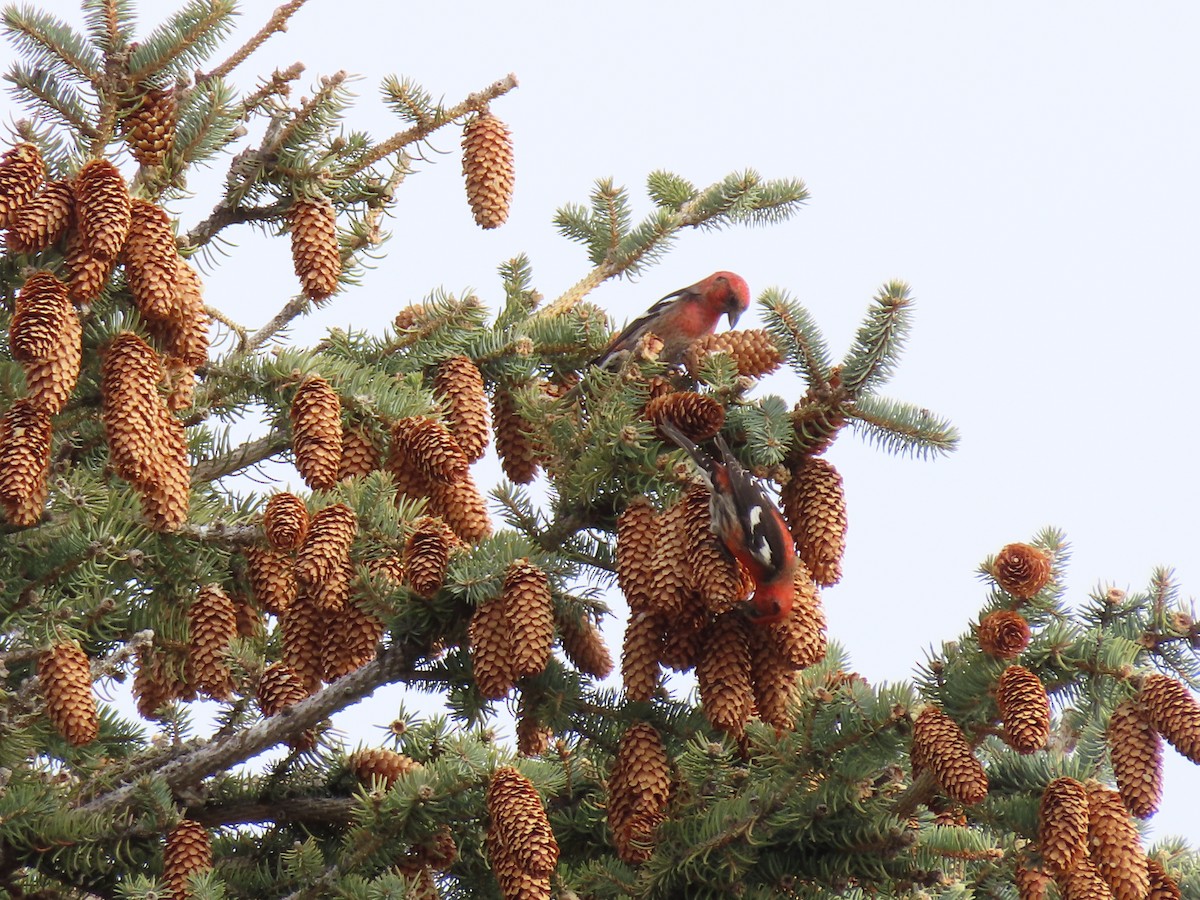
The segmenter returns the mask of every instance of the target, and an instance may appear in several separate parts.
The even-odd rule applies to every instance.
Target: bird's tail
[[[693,441],[681,432],[670,422],[665,419],[658,423],[659,430],[691,457],[707,480],[711,484],[716,468],[716,462]],[[723,447],[724,451],[728,452],[727,448]]]

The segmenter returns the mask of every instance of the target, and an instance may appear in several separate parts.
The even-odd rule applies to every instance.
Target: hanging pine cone
[[[145,318],[177,323],[181,322],[180,296],[178,277],[180,268],[175,236],[169,215],[155,204],[134,197],[131,202],[129,227],[122,251],[126,278],[134,304]]]
[[[631,701],[648,702],[657,689],[660,676],[659,660],[661,651],[664,623],[663,617],[656,612],[631,610],[624,637],[621,656],[621,673],[625,694]]]
[[[551,593],[546,573],[523,557],[512,562],[506,570],[501,596],[509,629],[513,673],[516,677],[535,675],[544,670],[554,637],[554,625]]]
[[[291,237],[291,249],[295,272],[300,280],[303,292],[312,301],[318,304],[332,295],[337,289],[342,270],[342,263],[336,225],[336,215],[333,205],[327,200],[314,201],[301,199],[295,201],[288,215],[288,224]]]
[[[367,565],[371,575],[378,580],[389,590],[404,584],[405,576],[402,559],[393,555],[368,560]]]
[[[45,178],[45,165],[36,146],[30,143],[18,143],[0,156],[0,228],[9,228],[18,214],[32,199]]]
[[[454,532],[440,518],[425,516],[415,521],[413,531],[406,543],[404,554],[404,565],[409,584],[418,596],[430,598],[440,590],[444,581],[451,551],[457,542]]]
[[[742,614],[735,612],[717,617],[702,639],[702,650],[696,662],[696,676],[701,701],[705,714],[713,726],[736,738],[741,738],[753,704],[753,687],[751,681],[751,662],[747,631],[750,626]]]
[[[76,315],[69,302],[67,287],[53,273],[46,271],[36,271],[29,275],[16,297],[14,311],[9,330],[9,343],[13,359],[22,363],[39,362],[57,355],[61,352],[62,337],[67,317]]]
[[[305,688],[299,675],[289,666],[280,661],[269,665],[265,668],[260,679],[257,691],[257,699],[260,709],[265,717],[272,717],[307,698],[309,692]],[[291,740],[290,745],[296,750],[310,750],[315,746],[316,740],[315,735],[310,731],[305,731]]]
[[[608,781],[608,822],[618,856],[629,865],[640,865],[652,855],[656,842],[656,830],[663,821],[671,790],[671,769],[660,735],[650,723],[636,722],[627,727],[620,740],[612,772]]]
[[[157,386],[162,374],[158,356],[139,336],[131,332],[123,332],[113,339],[104,355],[101,368],[102,417],[109,447],[110,462],[117,475],[140,489],[148,488],[160,475],[165,465],[162,432],[161,406]]]
[[[354,510],[344,503],[338,503],[321,509],[312,517],[306,537],[297,554],[295,563],[297,579],[300,585],[317,585],[340,569],[350,557],[350,550],[358,529],[358,521]]]
[[[983,768],[956,722],[935,706],[929,704],[914,721],[912,736],[911,757],[913,769],[932,772],[947,797],[968,806],[982,802],[988,794],[988,780]]]
[[[142,646],[138,651],[138,662],[132,689],[139,714],[148,719],[160,719],[159,711],[171,701],[187,693],[187,685],[167,659],[166,653],[156,648]]]
[[[116,166],[106,159],[94,159],[87,162],[77,175],[74,186],[76,223],[84,247],[93,258],[100,260],[115,260],[124,245],[131,221],[131,200],[125,181]]]
[[[343,429],[341,457],[338,472],[339,481],[368,475],[378,469],[381,463],[381,448],[371,433],[363,424]]]
[[[993,576],[1001,588],[1013,596],[1021,600],[1028,600],[1044,588],[1050,581],[1052,574],[1051,560],[1047,552],[1024,543],[1012,543],[1003,547],[994,562],[991,571]]]
[[[469,646],[475,683],[481,694],[488,699],[493,700],[503,698],[513,686],[515,681],[508,622],[503,601],[498,598],[479,604],[472,617],[469,628]]]
[[[177,103],[174,89],[147,88],[142,95],[137,106],[125,116],[121,123],[121,130],[132,154],[139,164],[149,167],[159,166],[174,143],[177,109]]]
[[[645,408],[644,418],[658,426],[666,420],[685,436],[696,442],[707,440],[719,433],[725,419],[725,407],[714,398],[689,391],[679,391],[666,394],[649,401]],[[665,441],[667,436],[659,431],[658,436]]]
[[[1128,810],[1138,818],[1147,818],[1157,810],[1162,798],[1163,784],[1163,750],[1161,737],[1144,719],[1134,701],[1124,701],[1113,710],[1106,732],[1106,736],[1113,772],[1121,796]]]
[[[836,583],[841,578],[841,561],[844,553],[847,525],[846,506],[842,479],[832,464],[822,457],[810,456],[795,470],[781,492],[782,508],[796,542],[796,552],[809,569],[813,579],[817,584],[828,586]]]
[[[46,358],[28,363],[25,367],[25,376],[28,399],[51,416],[62,411],[73,394],[78,381],[82,359],[82,324],[73,310],[63,320],[56,351]]]
[[[347,766],[362,783],[369,785],[373,782],[380,782],[385,789],[390,789],[398,779],[409,773],[423,768],[421,764],[402,754],[386,748],[363,748],[354,753],[347,759]]]
[[[107,285],[116,265],[116,258],[100,259],[92,254],[78,228],[73,228],[68,231],[66,242],[65,259],[66,268],[69,274],[69,291],[72,302],[77,306],[90,303],[98,298]]]
[[[266,612],[278,616],[296,599],[297,589],[292,559],[287,553],[268,548],[248,546],[243,551],[247,561],[247,576],[255,600]]]
[[[190,469],[187,451],[187,443],[183,424],[170,413],[160,400],[157,408],[159,443],[159,468],[156,479],[141,489],[141,504],[144,518],[152,529],[161,532],[173,531],[185,523],[188,515],[190,496]]]
[[[31,527],[40,521],[48,492],[47,480],[51,457],[52,431],[50,417],[28,399],[16,400],[0,419],[0,504],[9,523],[21,527]]]
[[[496,228],[506,221],[513,191],[514,177],[512,139],[508,128],[490,112],[481,112],[465,126],[463,136],[463,173],[465,177],[468,201],[477,224],[484,229]]]
[[[729,353],[737,367],[738,375],[744,377],[759,378],[776,370],[782,364],[782,354],[769,333],[762,329],[746,329],[705,335],[690,344],[684,356],[684,363],[691,377],[698,378],[706,357],[715,353]]]
[[[496,835],[509,857],[515,860],[520,870],[529,875],[544,877],[552,875],[557,865],[559,849],[540,797],[531,782],[512,766],[501,766],[493,774],[486,794],[486,804]]]
[[[205,827],[192,820],[184,819],[167,834],[163,855],[163,880],[174,900],[183,900],[193,895],[187,884],[190,876],[211,870],[213,866],[211,840]]]
[[[373,660],[376,655],[378,644],[386,629],[382,620],[363,609],[356,602],[346,601],[342,614],[332,617],[327,641],[322,650],[323,679],[329,682],[355,671]]]
[[[413,416],[398,420],[392,425],[392,445],[420,469],[429,480],[449,483],[463,478],[469,470],[467,460],[461,449],[448,429],[439,422],[424,416]]]
[[[469,471],[462,478],[450,483],[432,480],[428,482],[428,511],[444,520],[463,543],[471,544],[492,535],[492,524],[486,508],[486,502]]]
[[[281,644],[281,662],[287,665],[306,695],[313,693],[320,689],[325,671],[323,649],[328,639],[329,619],[305,594],[299,594],[280,616]]]
[[[435,394],[445,402],[447,409],[447,425],[469,462],[473,462],[481,457],[490,439],[490,428],[487,402],[482,375],[473,361],[465,356],[455,356],[442,361],[438,366],[433,385]]]
[[[1052,872],[1058,875],[1072,872],[1087,856],[1088,820],[1088,803],[1085,788],[1078,780],[1067,777],[1053,779],[1046,787],[1040,804],[1038,841],[1044,864]]]
[[[1147,866],[1150,888],[1146,896],[1146,900],[1183,900],[1183,895],[1177,883],[1171,877],[1159,861],[1152,857],[1147,857]]]
[[[333,614],[341,614],[351,602],[356,574],[356,569],[351,559],[347,556],[322,579],[312,584],[306,584],[302,582],[299,586],[302,596],[327,617]]]
[[[95,740],[99,732],[99,721],[95,697],[93,691],[88,657],[78,642],[73,640],[56,644],[39,656],[38,671],[39,682],[45,701],[46,715],[68,744],[79,747]]]
[[[766,626],[776,651],[780,656],[798,669],[808,668],[824,659],[827,651],[826,622],[817,590],[803,563],[798,563],[794,579],[795,589],[792,612],[786,619]]]
[[[279,550],[288,551],[296,550],[304,543],[310,525],[308,512],[304,501],[299,497],[289,492],[281,492],[272,496],[266,506],[263,516],[263,529],[268,542],[271,546]]]
[[[1017,863],[1015,870],[1015,884],[1018,889],[1018,900],[1047,900],[1049,887],[1054,883],[1053,877],[1041,869],[1023,860]]]
[[[1107,884],[1099,874],[1095,866],[1085,854],[1072,870],[1055,874],[1061,900],[1112,900],[1112,895]]]
[[[1142,711],[1147,722],[1180,753],[1193,762],[1200,765],[1200,705],[1185,686],[1175,679],[1162,674],[1156,673],[1144,676],[1138,698]]]
[[[751,665],[751,681],[755,708],[760,719],[776,728],[777,733],[790,730],[793,725],[792,702],[795,692],[795,667],[778,654],[769,634],[762,628],[747,628],[747,635]]]
[[[698,519],[694,527],[687,533],[684,552],[687,565],[684,572],[687,590],[699,597],[705,608],[716,615],[728,612],[747,598],[754,589],[753,581],[746,570],[731,556],[711,530],[711,512],[707,506],[694,508]]]
[[[997,684],[996,697],[1005,741],[1021,754],[1028,754],[1043,748],[1049,736],[1050,722],[1050,710],[1048,696],[1039,678],[1029,669],[1019,666],[1009,666],[1001,675]]]
[[[650,589],[644,598],[650,608],[669,616],[677,615],[683,607],[690,590],[691,579],[688,552],[694,535],[707,528],[709,521],[709,493],[703,485],[693,484],[676,503],[666,509],[659,519],[651,567]]]
[[[328,381],[316,374],[304,379],[294,396],[290,409],[293,454],[296,467],[306,484],[314,490],[330,490],[337,484],[343,442],[340,399]]]
[[[649,607],[654,573],[653,563],[659,522],[656,512],[646,497],[636,497],[618,517],[616,546],[617,582],[631,609],[643,610]]]
[[[1009,610],[997,610],[987,615],[981,620],[977,630],[977,636],[984,653],[1000,659],[1012,659],[1017,657],[1029,643],[1031,635],[1029,624],[1019,613]]]
[[[1089,816],[1088,839],[1088,855],[1101,876],[1110,886],[1114,900],[1144,900],[1149,889],[1149,880],[1145,854],[1141,845],[1140,837],[1118,793],[1096,781],[1089,781],[1085,786]]]
[[[655,613],[660,622],[667,623],[659,627],[658,660],[662,666],[681,672],[688,671],[694,667],[701,652],[703,635],[713,618],[696,593],[688,592],[679,611],[669,616],[662,613]]]
[[[541,458],[535,437],[527,421],[518,411],[512,394],[506,389],[497,387],[492,399],[492,418],[497,452],[505,475],[515,483],[528,484],[536,477]]]
[[[70,181],[46,181],[40,189],[13,217],[5,237],[6,247],[10,253],[23,254],[37,253],[56,244],[65,237],[73,220],[74,192]]]
[[[558,621],[562,648],[567,657],[579,672],[601,679],[605,678],[612,672],[613,664],[611,656],[596,625],[586,615],[576,618],[568,614]]]
[[[538,720],[528,693],[522,693],[517,711],[515,731],[517,749],[520,756],[531,757],[540,756],[547,751],[553,732]]]
[[[206,364],[208,355],[210,319],[205,309],[203,298],[203,286],[199,275],[193,267],[177,255],[175,259],[176,268],[175,281],[177,296],[173,302],[174,318],[167,320],[147,320],[146,324],[152,335],[160,342],[166,355],[178,358],[182,364],[194,370]]]
[[[196,688],[214,700],[224,701],[232,697],[233,685],[230,664],[227,657],[230,644],[237,635],[237,620],[233,601],[218,584],[209,584],[201,587],[189,610],[190,640],[188,650],[188,665],[189,679]]]

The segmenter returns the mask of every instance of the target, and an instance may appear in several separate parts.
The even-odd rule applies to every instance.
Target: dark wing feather
[[[622,331],[612,338],[603,352],[590,361],[589,365],[597,366],[603,365],[616,350],[634,342],[643,332],[671,306],[687,293],[687,289],[682,289],[662,298],[649,308],[644,314],[627,324]]]

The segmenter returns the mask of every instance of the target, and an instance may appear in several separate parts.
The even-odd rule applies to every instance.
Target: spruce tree
[[[1167,791],[1160,767],[1167,751],[1200,762],[1200,629],[1169,571],[1154,571],[1145,592],[1064,597],[1065,537],[1052,529],[997,549],[981,563],[979,610],[958,639],[932,649],[913,682],[868,685],[826,633],[819,589],[839,580],[847,512],[839,475],[823,454],[848,429],[888,453],[933,457],[954,450],[955,428],[920,405],[881,394],[902,353],[914,306],[907,284],[882,285],[848,351],[835,356],[811,313],[781,288],[757,298],[765,326],[697,340],[680,366],[666,365],[649,337],[615,370],[589,366],[610,336],[610,322],[588,294],[605,280],[639,274],[694,229],[776,222],[796,213],[807,197],[803,182],[740,172],[705,187],[663,170],[647,178],[653,212],[637,221],[629,192],[607,180],[554,218],[560,233],[585,248],[590,265],[571,289],[547,303],[524,256],[500,262],[497,281],[478,297],[433,290],[380,335],[339,328],[308,348],[285,340],[289,323],[370,284],[369,258],[387,250],[383,228],[421,141],[461,131],[468,211],[484,229],[504,225],[514,178],[511,138],[501,116],[512,75],[448,105],[407,79],[381,85],[398,130],[381,142],[356,129],[344,72],[322,78],[308,97],[294,97],[300,67],[269,73],[243,93],[229,80],[302,4],[284,4],[243,47],[224,46],[236,8],[230,0],[193,0],[143,35],[130,0],[87,0],[82,31],[27,5],[6,7],[3,27],[17,55],[7,78],[27,117],[16,122],[0,160],[4,350],[0,352],[0,592],[4,610],[0,762],[0,888],[12,898],[763,897],[1163,898],[1200,895],[1198,858],[1178,840],[1143,846],[1137,830]],[[751,585],[709,530],[707,494],[660,426],[665,421],[701,442],[720,434],[754,474],[775,487],[801,559],[792,614],[778,625],[756,624],[741,607]],[[203,290],[232,232],[289,240],[297,274],[292,297],[264,324],[240,321],[236,300]],[[382,741],[347,744],[327,720],[385,684],[437,696],[445,714],[397,718]],[[174,211],[199,165],[229,168],[205,218],[185,222]],[[471,469],[491,445],[507,477],[496,486],[476,484]],[[801,397],[772,395],[772,374],[787,365],[808,385]],[[628,616],[621,648],[606,648],[598,625],[612,615]],[[515,708],[517,746],[495,741],[491,722]],[[111,684],[130,681],[137,710],[109,702]],[[192,705],[206,700],[219,710],[215,724],[196,726]],[[244,473],[283,460],[308,491],[284,491],[285,466]],[[665,671],[695,673],[693,693]]]

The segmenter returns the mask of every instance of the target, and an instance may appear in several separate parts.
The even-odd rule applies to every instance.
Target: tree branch
[[[289,19],[307,0],[291,0],[275,10],[265,25],[240,48],[227,59],[208,73],[197,78],[199,82],[227,76],[234,68],[246,59],[273,34],[286,32]]]
[[[323,825],[345,825],[351,821],[355,800],[350,797],[296,797],[266,800],[250,800],[238,803],[205,805],[187,808],[187,817],[207,827],[211,827],[270,822],[290,822]]]
[[[267,435],[245,443],[220,456],[198,462],[192,469],[191,484],[204,483],[215,480],[261,462],[286,449],[289,445],[288,435],[281,431],[273,431]]]

